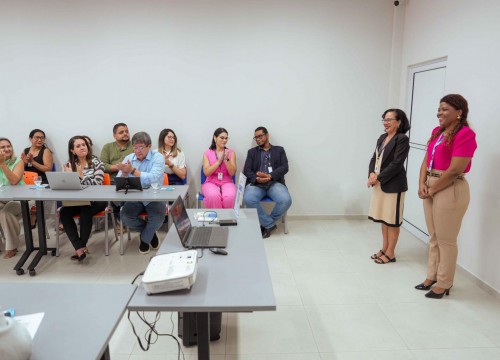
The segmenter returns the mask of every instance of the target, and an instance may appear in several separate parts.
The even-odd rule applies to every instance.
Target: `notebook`
[[[179,196],[170,208],[168,213],[172,215],[173,221],[181,241],[182,245],[186,248],[224,248],[227,246],[228,236],[228,227],[216,227],[204,226],[200,227],[192,226],[184,205],[183,199]]]
[[[78,173],[74,172],[46,172],[46,174],[50,188],[53,190],[81,190],[89,186],[87,185],[82,185],[79,178]]]

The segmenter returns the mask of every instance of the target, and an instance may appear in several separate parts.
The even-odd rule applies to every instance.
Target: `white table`
[[[14,308],[17,316],[44,312],[44,316],[33,341],[33,350],[30,360],[75,360],[110,359],[108,343],[124,312],[128,303],[137,286],[125,284],[94,284],[22,283],[2,283],[0,287],[0,304],[5,308]]]
[[[37,251],[37,253],[28,267],[29,275],[34,276],[37,274],[35,268],[42,257],[50,252],[55,256],[55,248],[47,248],[46,239],[46,233],[43,201],[114,201],[118,202],[133,201],[173,201],[179,196],[184,199],[187,195],[189,189],[189,185],[176,185],[168,188],[173,190],[160,190],[156,193],[151,189],[146,189],[143,191],[130,191],[126,194],[122,191],[116,193],[115,186],[90,186],[82,190],[57,190],[45,189],[39,190],[33,189],[33,185],[18,185],[14,186],[6,186],[4,191],[0,192],[0,200],[16,200],[21,202],[24,229],[26,245],[26,250],[21,257],[14,269],[19,276],[25,273],[23,267],[32,252]],[[29,200],[36,200],[37,210],[37,222],[39,242],[39,247],[34,246],[32,233],[30,225]]]
[[[203,257],[199,260],[196,281],[191,289],[161,294],[147,295],[143,287],[139,286],[127,308],[132,311],[166,311],[197,312],[198,359],[209,359],[209,343],[210,335],[209,312],[237,312],[270,311],[276,310],[276,304],[263,241],[260,230],[256,209],[242,209],[238,225],[229,227],[229,234],[227,250],[228,256],[212,254],[207,248],[203,252]],[[157,254],[171,253],[185,250],[182,246],[175,227],[171,227]],[[219,219],[235,218],[232,210],[217,210]],[[194,215],[195,209],[187,209],[191,222],[194,223]],[[202,249],[197,251],[201,255]]]

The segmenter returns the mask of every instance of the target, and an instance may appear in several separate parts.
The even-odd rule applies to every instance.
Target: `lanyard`
[[[374,172],[378,175],[380,172],[381,164],[385,148],[388,144],[390,141],[391,140],[388,141],[384,144],[386,137],[383,142],[377,147],[376,146],[375,153],[376,157],[375,166]]]
[[[435,153],[437,146],[441,144],[444,140],[444,136],[442,132],[434,145],[431,153],[431,157],[427,171],[431,171],[433,165]]]

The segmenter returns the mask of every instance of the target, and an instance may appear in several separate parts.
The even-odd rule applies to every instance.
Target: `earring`
[[[460,120],[461,118],[460,114],[458,117],[457,115],[457,119]]]

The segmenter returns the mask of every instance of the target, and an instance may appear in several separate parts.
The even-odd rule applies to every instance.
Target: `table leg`
[[[198,360],[210,360],[210,344],[209,346],[210,340],[210,313],[200,313],[196,313],[197,333]]]
[[[29,272],[32,277],[36,274],[35,268],[39,262],[41,258],[45,255],[47,255],[49,250],[52,251],[52,254],[55,255],[56,248],[47,248],[46,233],[45,220],[44,209],[44,205],[43,201],[36,201],[37,215],[36,213],[38,225],[39,250],[35,257],[32,261],[28,267]]]
[[[31,229],[30,218],[30,213],[28,201],[21,201],[21,207],[23,223],[25,237],[26,249],[25,251],[15,266],[14,269],[18,275],[24,274],[24,270],[22,268],[32,252],[36,250],[33,243],[33,238]]]

